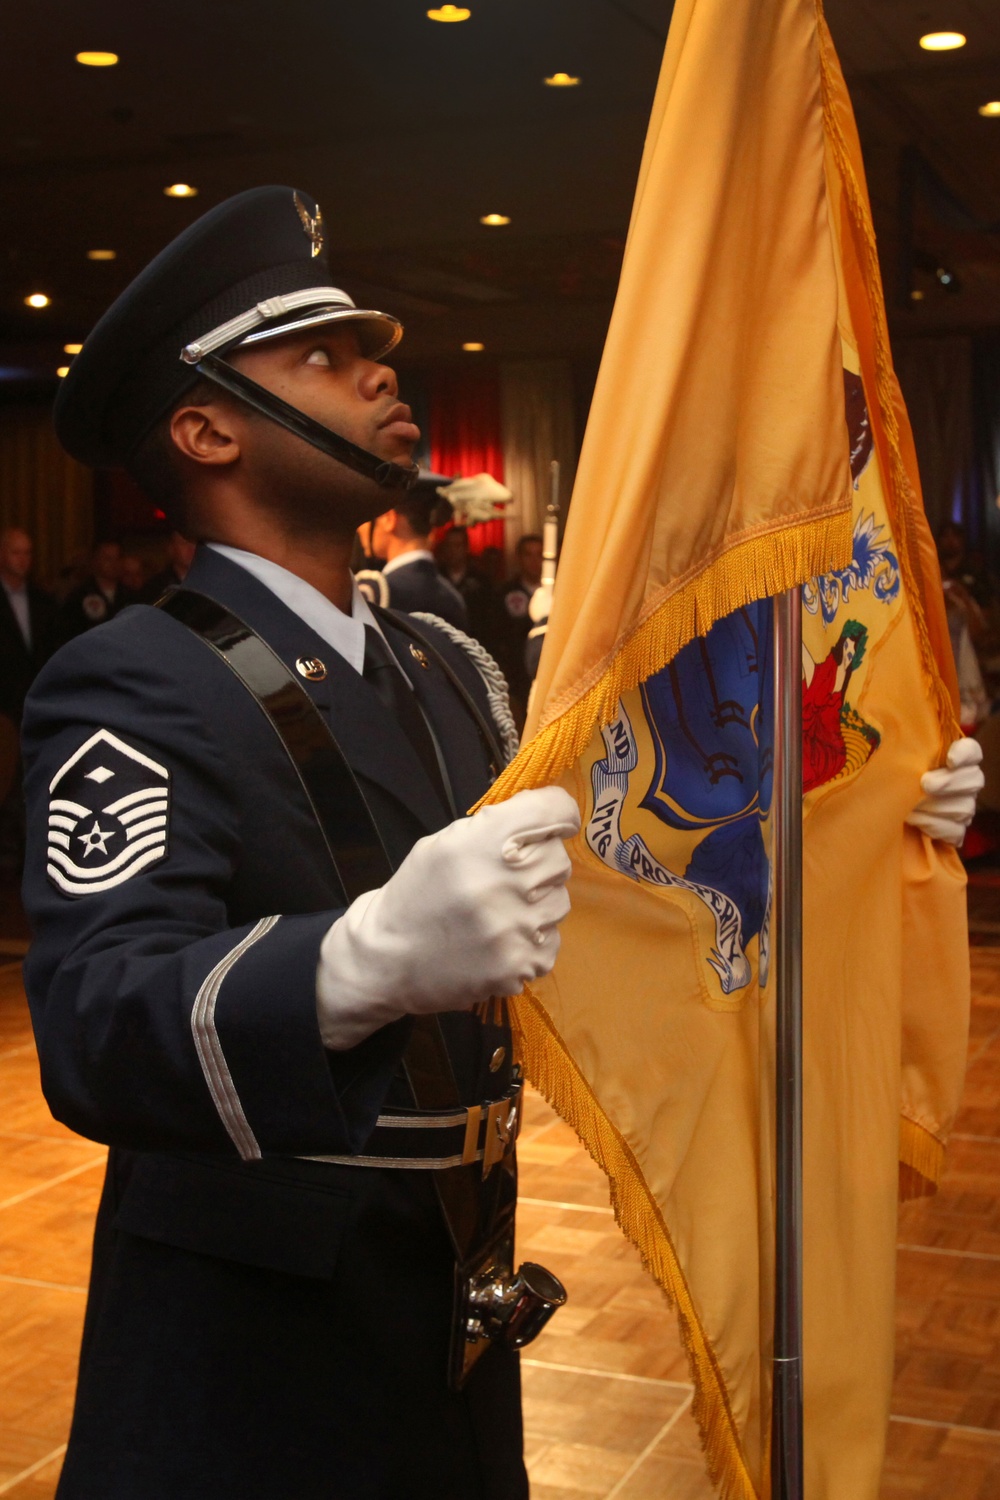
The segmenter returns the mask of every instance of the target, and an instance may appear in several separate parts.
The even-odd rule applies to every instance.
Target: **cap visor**
[[[381,359],[398,344],[403,334],[403,327],[395,317],[377,311],[327,306],[311,310],[305,315],[257,329],[238,342],[235,347],[241,348],[325,324],[351,322],[360,324],[358,331],[363,355],[370,359]]]

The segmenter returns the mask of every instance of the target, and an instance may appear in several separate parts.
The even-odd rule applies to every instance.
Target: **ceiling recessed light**
[[[176,198],[191,198],[197,195],[198,189],[190,184],[182,183],[175,183],[168,186],[163,190],[165,195]]]
[[[497,213],[491,213],[481,217],[479,222],[484,225],[490,227],[498,227],[508,225],[511,221],[509,216]]]
[[[66,366],[62,366],[57,369],[56,373],[59,378],[63,378],[69,374],[69,367],[67,364]]]
[[[48,295],[39,292],[28,295],[24,300],[25,305],[36,309],[40,309],[49,306],[51,300]]]
[[[930,51],[942,51],[955,50],[964,46],[967,40],[964,34],[953,31],[930,32],[920,37],[919,44],[922,49]]]
[[[87,252],[87,258],[92,261],[113,261],[116,257],[117,252],[111,249],[92,249]]]
[[[461,22],[467,20],[472,13],[468,8],[451,4],[445,4],[437,8],[429,9],[426,13],[428,18],[433,21],[447,23]]]
[[[557,72],[549,76],[545,77],[544,82],[547,86],[559,88],[564,88],[576,86],[582,81],[578,76],[573,76],[565,72]]]
[[[482,352],[486,346],[481,342],[472,341],[463,343],[462,350],[466,352]]]
[[[79,64],[92,67],[108,67],[116,65],[119,60],[119,55],[109,51],[81,51],[76,54],[75,59]]]
[[[910,295],[912,301],[917,302],[924,300],[925,294],[923,290],[915,287],[911,292]]]
[[[980,116],[991,118],[996,117],[1000,117],[1000,100],[994,100],[983,104],[977,109]]]
[[[75,355],[82,351],[83,346],[82,343],[68,343],[64,345],[64,353],[71,355]]]

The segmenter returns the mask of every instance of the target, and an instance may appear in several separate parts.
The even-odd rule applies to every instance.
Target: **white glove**
[[[907,823],[921,830],[930,837],[960,847],[976,810],[976,798],[986,782],[981,768],[982,748],[974,738],[963,737],[953,742],[947,751],[946,766],[929,771],[921,777],[921,786],[925,795],[906,819]]]
[[[492,995],[518,994],[525,982],[551,971],[560,943],[558,927],[571,906],[565,887],[572,867],[562,841],[580,832],[580,812],[574,800],[560,787],[522,791],[502,805],[490,806],[418,841],[387,884],[356,899],[323,939],[317,974],[317,1006],[322,1043],[335,1051],[355,1046],[374,1030],[403,1015],[468,1009]]]

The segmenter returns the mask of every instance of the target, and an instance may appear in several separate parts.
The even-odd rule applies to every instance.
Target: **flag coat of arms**
[[[651,120],[620,283],[584,445],[524,748],[490,793],[492,801],[556,779],[578,799],[583,829],[573,845],[572,907],[555,970],[514,1003],[518,1045],[529,1075],[573,1126],[607,1174],[617,1219],[676,1308],[696,1385],[694,1404],[711,1476],[727,1500],[768,1494],[774,1207],[771,791],[773,715],[771,597],[796,585],[803,589],[805,1267],[804,1276],[806,1491],[815,1500],[876,1500],[892,1386],[896,1191],[932,1191],[962,1084],[969,994],[963,876],[957,855],[904,824],[921,795],[919,781],[960,730],[935,552],[923,517],[912,440],[892,368],[870,211],[850,104],[827,29],[814,0],[677,0]]]

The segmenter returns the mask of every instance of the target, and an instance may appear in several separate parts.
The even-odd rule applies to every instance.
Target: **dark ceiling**
[[[478,340],[495,356],[560,354],[596,359],[610,312],[635,179],[670,11],[670,0],[466,0],[473,14],[464,24],[434,24],[424,14],[432,0],[177,0],[151,7],[124,0],[35,0],[6,8],[0,31],[0,186],[3,208],[0,260],[0,375],[10,390],[39,375],[51,379],[65,341],[81,339],[109,301],[159,248],[199,213],[239,189],[266,182],[291,182],[316,194],[331,230],[333,268],[347,288],[407,321],[406,359],[457,358],[463,341]],[[984,0],[829,0],[827,10],[859,115],[896,330],[949,330],[1000,325],[1000,119],[980,118],[977,106],[1000,95],[1000,4]],[[922,31],[946,27],[964,31],[970,40],[961,53],[930,55],[916,45]],[[113,68],[82,68],[73,58],[83,48],[112,49],[122,60]],[[577,89],[547,89],[542,78],[558,69],[581,76]],[[196,200],[168,200],[162,188],[175,180],[197,185]],[[477,220],[492,210],[511,216],[506,228],[484,229]],[[22,299],[39,290],[53,299],[42,311],[27,310]],[[94,248],[117,251],[111,263],[87,260]],[[934,275],[939,264],[954,274],[950,291]]]

